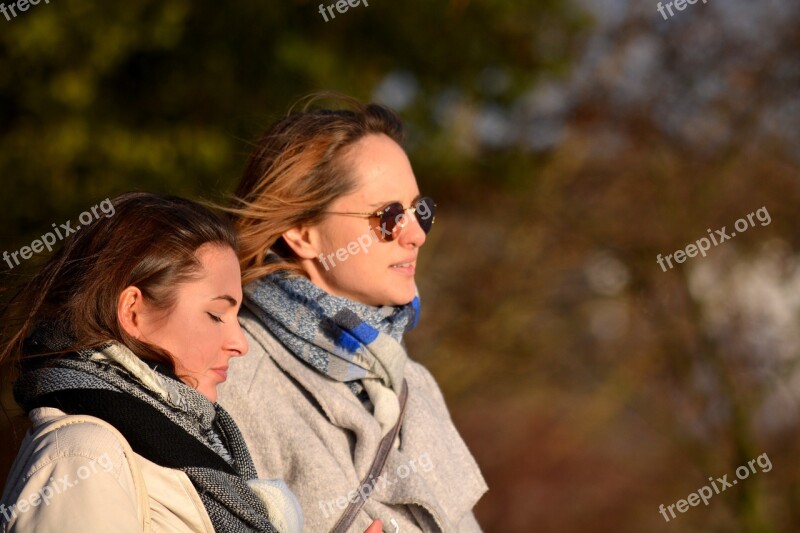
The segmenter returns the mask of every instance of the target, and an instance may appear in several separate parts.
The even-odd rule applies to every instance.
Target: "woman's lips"
[[[227,377],[228,366],[224,367],[210,369],[220,377],[221,381],[226,381]]]
[[[415,263],[412,261],[408,262],[400,263],[390,266],[392,270],[403,275],[409,276],[413,276],[415,273]]]

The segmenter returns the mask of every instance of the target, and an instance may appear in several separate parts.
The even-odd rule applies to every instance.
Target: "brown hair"
[[[198,275],[201,267],[194,252],[206,242],[228,247],[238,252],[236,236],[231,223],[201,205],[183,198],[142,193],[127,193],[110,200],[114,208],[111,216],[81,229],[65,241],[63,246],[53,254],[34,278],[19,291],[8,309],[10,324],[22,323],[11,330],[9,342],[0,353],[0,362],[15,362],[24,357],[23,346],[25,340],[41,323],[58,322],[64,325],[75,341],[72,346],[47,355],[55,355],[99,346],[113,340],[122,343],[143,359],[162,363],[175,371],[174,361],[167,351],[129,336],[117,320],[117,306],[119,295],[128,286],[137,286],[149,304],[166,313],[175,306],[175,288]]]
[[[290,113],[267,130],[258,141],[250,157],[230,209],[239,238],[241,252],[239,256],[244,284],[274,272],[283,270],[295,275],[305,275],[294,254],[281,237],[284,232],[300,224],[315,224],[321,221],[328,206],[336,199],[355,190],[356,185],[346,161],[347,149],[369,134],[384,134],[402,145],[404,131],[401,121],[395,113],[382,105],[362,103],[354,98],[317,94],[310,96],[302,111]],[[310,109],[313,104],[323,98],[333,99],[342,109]],[[265,263],[265,255],[269,249],[280,256],[281,262]]]

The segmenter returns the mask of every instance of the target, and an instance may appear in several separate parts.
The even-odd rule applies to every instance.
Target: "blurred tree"
[[[477,509],[486,531],[793,531],[800,522],[800,493],[794,473],[800,420],[797,335],[800,231],[792,219],[799,199],[798,138],[800,71],[796,66],[800,5],[781,0],[698,4],[665,22],[650,4],[629,0],[521,2],[517,0],[376,1],[325,22],[311,1],[213,3],[182,0],[133,0],[122,7],[96,2],[42,4],[7,23],[0,17],[0,173],[4,178],[1,247],[12,251],[103,198],[131,188],[213,198],[231,189],[241,171],[249,141],[300,97],[319,88],[382,101],[400,110],[409,128],[408,148],[423,189],[440,199],[441,213],[419,262],[424,323],[409,338],[410,353],[430,366],[454,406],[453,410],[492,487]],[[656,509],[685,496],[713,475],[721,476],[768,449],[776,470],[752,479],[668,525]],[[655,260],[765,205],[774,221],[665,273]],[[10,460],[14,445],[5,440],[1,459]],[[4,270],[3,288],[19,275]]]
[[[2,240],[11,244],[21,243],[45,225],[83,210],[88,198],[97,199],[131,188],[210,196],[230,188],[239,174],[249,141],[300,96],[316,89],[336,90],[368,100],[380,85],[390,101],[403,72],[413,88],[405,101],[396,101],[410,123],[412,149],[420,168],[432,182],[458,180],[466,167],[461,157],[449,156],[454,140],[438,133],[444,129],[432,119],[444,93],[481,101],[509,101],[540,73],[565,68],[570,48],[542,50],[537,44],[537,30],[546,25],[557,29],[561,41],[567,44],[580,18],[559,1],[525,5],[503,0],[441,4],[419,1],[404,3],[376,3],[324,23],[314,3],[249,1],[223,6],[213,2],[134,0],[123,7],[99,2],[44,5],[7,23],[0,20],[0,168],[5,183]]]

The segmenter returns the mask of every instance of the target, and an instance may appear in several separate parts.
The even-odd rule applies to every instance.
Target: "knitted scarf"
[[[37,407],[54,407],[71,414],[85,414],[103,419],[121,432],[136,453],[161,466],[181,470],[188,476],[198,493],[216,531],[235,532],[278,532],[270,521],[266,504],[259,496],[254,464],[238,428],[226,411],[174,377],[154,371],[123,345],[113,343],[96,350],[86,350],[59,358],[30,358],[14,388],[15,399],[28,412]],[[26,352],[62,351],[69,340],[58,328],[51,325],[37,330],[28,342]]]
[[[395,422],[399,413],[398,397],[402,385],[407,357],[402,335],[417,325],[420,309],[419,295],[406,305],[374,307],[330,294],[319,288],[306,278],[278,272],[252,282],[244,288],[246,306],[291,353],[331,379],[347,383],[357,396],[365,389],[374,410],[374,414],[385,434]]]

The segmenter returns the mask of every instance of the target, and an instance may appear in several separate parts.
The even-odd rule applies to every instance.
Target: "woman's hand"
[[[382,533],[382,522],[379,520],[375,520],[364,533]]]

